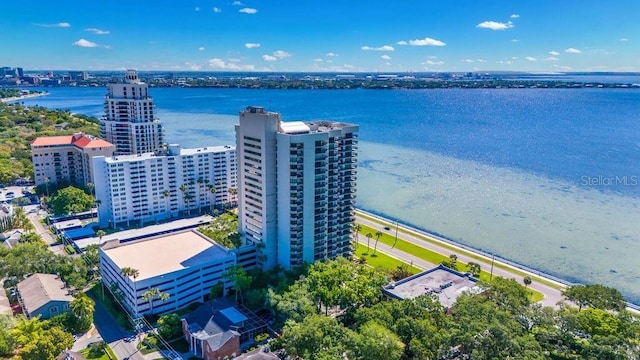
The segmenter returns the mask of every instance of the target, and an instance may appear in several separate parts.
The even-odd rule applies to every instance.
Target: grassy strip
[[[486,262],[487,258],[467,250],[459,248],[445,242],[435,240],[418,232],[408,231],[402,228],[399,228],[399,233],[413,236],[427,242],[441,246],[450,250],[454,253],[463,254],[476,260]],[[522,277],[529,276],[533,279],[550,287],[560,290],[564,289],[564,286],[558,284],[543,277],[533,274],[533,275],[512,267],[507,266],[499,262],[495,262],[494,267],[509,271],[515,275],[522,276]],[[395,225],[394,223],[381,220],[380,219],[358,211],[357,215],[368,219],[381,225],[390,227]],[[364,230],[360,233],[367,234]],[[363,228],[367,226],[360,224]],[[391,237],[388,233],[384,235]],[[375,235],[375,230],[371,233]],[[403,241],[399,239],[398,242]]]
[[[436,265],[441,263],[444,261],[450,261],[449,257],[421,247],[413,243],[400,239],[396,241],[395,236],[392,236],[383,232],[378,241],[392,247],[395,242],[395,248],[406,253],[410,254]],[[373,249],[376,239],[375,234],[376,230],[360,223],[361,228],[360,235],[364,234],[365,238],[368,233],[372,233],[371,244],[371,249]],[[544,295],[542,293],[532,289],[528,289],[531,298],[533,302],[537,302],[543,299]],[[479,281],[490,282],[491,273],[481,269],[481,273],[478,277]],[[459,261],[457,262],[458,268],[462,271],[467,271],[466,263]],[[368,248],[360,243],[359,248],[360,250],[366,253]],[[375,267],[375,265],[367,258],[368,263]],[[377,256],[382,255],[379,250],[375,255]],[[360,252],[357,251],[357,255],[360,256]],[[395,258],[390,258],[398,262]]]
[[[116,355],[115,354],[111,348],[107,345],[106,344],[105,351],[101,356],[97,357],[92,357],[90,354],[90,348],[88,347],[80,351],[80,353],[85,359],[92,360],[113,360],[117,359]]]
[[[373,252],[373,248],[367,251],[367,247],[361,244],[360,243],[357,247],[355,254],[358,258],[364,257],[367,264],[375,268],[390,271],[394,270],[400,266],[407,264],[402,261],[381,252],[378,250],[374,256]],[[414,266],[410,266],[409,270],[413,275],[422,271],[421,269]]]

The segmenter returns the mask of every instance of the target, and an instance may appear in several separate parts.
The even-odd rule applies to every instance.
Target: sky
[[[0,11],[0,65],[36,70],[119,70],[131,68],[142,70],[358,72],[504,71],[559,72],[576,71],[640,71],[640,26],[637,19],[640,9],[640,0],[366,0],[291,1],[287,0],[127,0],[63,0],[23,0],[3,2]]]

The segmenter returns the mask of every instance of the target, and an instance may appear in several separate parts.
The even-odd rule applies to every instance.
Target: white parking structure
[[[196,230],[187,231],[122,243],[117,240],[107,241],[99,250],[101,276],[104,283],[121,300],[132,316],[137,317],[144,314],[163,313],[176,310],[196,301],[203,302],[211,287],[222,281],[225,291],[233,285],[223,275],[229,267],[236,264],[236,257],[234,253],[211,240]],[[132,274],[127,272],[126,268],[134,270]]]

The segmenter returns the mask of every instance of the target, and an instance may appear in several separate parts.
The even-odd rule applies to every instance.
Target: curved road
[[[462,248],[450,243],[446,243],[436,238],[425,233],[419,233],[403,225],[398,225],[398,230],[397,234],[399,239],[409,242],[424,248],[446,256],[455,252],[459,261],[467,263],[471,262],[475,262],[480,264],[483,270],[489,271],[491,268],[492,259],[476,252],[474,255],[479,256],[481,260],[473,258],[467,255],[471,251]],[[542,276],[522,269],[517,269],[518,271],[526,273],[531,276],[533,282],[529,287],[544,294],[544,298],[540,303],[546,306],[557,307],[557,303],[564,300],[560,290],[535,280]],[[365,214],[356,210],[356,222],[388,234],[395,237],[396,231],[396,223],[374,215]],[[433,264],[415,256],[382,243],[378,243],[378,250],[408,263],[412,262],[414,266],[425,269],[437,266],[437,264]],[[493,275],[508,278],[513,278],[520,282],[522,281],[522,276],[505,269],[503,267],[516,270],[511,265],[495,260],[494,265],[500,264],[501,267],[494,266],[493,271]],[[418,234],[429,239],[428,241],[420,238]],[[376,221],[371,220],[372,216],[378,220]],[[366,244],[366,239],[359,242]],[[545,280],[553,282],[553,280],[545,278]],[[385,226],[391,229],[386,231]],[[565,285],[558,283],[559,287]],[[451,247],[457,249],[452,251]]]

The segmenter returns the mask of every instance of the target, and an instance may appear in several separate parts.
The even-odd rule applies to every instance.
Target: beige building
[[[78,133],[73,135],[42,137],[38,137],[31,142],[32,160],[34,167],[34,176],[36,185],[44,184],[45,182],[54,183],[64,180],[77,184],[85,185],[92,181],[92,156],[113,156],[116,146],[106,141],[86,134]]]

